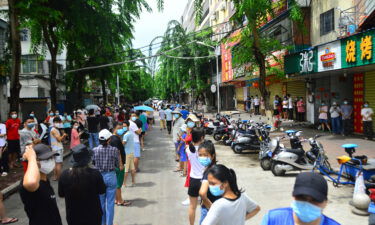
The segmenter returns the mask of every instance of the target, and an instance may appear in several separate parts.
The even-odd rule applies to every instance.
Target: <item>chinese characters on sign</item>
[[[353,81],[353,103],[354,123],[354,132],[358,133],[362,133],[363,131],[362,121],[361,112],[361,108],[363,104],[364,92],[364,78],[363,74],[354,74]]]
[[[226,44],[222,44],[221,48],[222,54],[222,82],[226,82],[232,80],[233,78],[232,59],[231,48]]]
[[[370,60],[372,57],[372,37],[369,35],[366,36],[361,38],[360,51],[361,49],[361,60],[365,60],[363,59]]]
[[[356,60],[355,51],[356,51],[355,47],[356,49],[356,42],[352,40],[348,40],[347,42],[346,49],[346,62],[350,63],[351,62],[355,62]]]

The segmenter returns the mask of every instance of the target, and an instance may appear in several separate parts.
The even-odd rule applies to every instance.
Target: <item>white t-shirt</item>
[[[240,197],[235,200],[231,200],[224,198],[219,199],[213,203],[207,215],[202,224],[203,225],[244,225],[246,220],[246,215],[256,209],[258,205],[252,200],[243,192]]]
[[[166,119],[166,115],[163,109],[161,109],[160,108],[159,113],[160,120],[165,120]]]
[[[194,178],[195,179],[202,179],[205,168],[204,166],[199,163],[198,158],[198,150],[199,146],[194,146],[196,150],[194,154],[190,151],[190,147],[187,147],[186,150],[188,157],[190,161],[191,166],[190,177]]]
[[[364,108],[361,110],[362,120],[363,121],[372,121],[372,117],[369,115],[373,114],[373,112],[372,108]]]
[[[165,112],[166,116],[166,120],[168,121],[172,121],[173,117],[172,119],[172,110],[170,109],[166,109]]]
[[[259,106],[260,104],[260,99],[259,98],[255,98],[254,100],[254,104],[255,106]]]
[[[135,132],[139,130],[138,126],[133,121],[129,120],[129,126],[130,124],[129,129],[132,133],[133,131],[134,137],[134,141],[135,143],[139,143],[140,142],[139,139],[139,135],[136,133]]]
[[[336,106],[331,106],[330,111],[331,118],[335,118],[339,117],[341,112],[341,108],[338,106],[334,107]]]
[[[0,124],[0,134],[6,134],[6,128],[5,124],[1,123]],[[2,137],[0,137],[0,147],[1,147],[5,146],[6,142],[6,136]]]
[[[285,107],[287,109],[289,105],[289,104],[288,100],[283,100],[282,104],[284,109]]]

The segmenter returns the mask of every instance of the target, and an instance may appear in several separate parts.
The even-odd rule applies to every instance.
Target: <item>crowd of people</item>
[[[175,172],[181,172],[181,176],[186,178],[184,186],[188,188],[187,193],[189,198],[181,203],[184,205],[189,205],[188,216],[190,225],[194,225],[196,220],[196,209],[200,206],[201,210],[199,224],[206,225],[244,225],[246,221],[257,215],[261,207],[238,187],[236,174],[234,170],[216,162],[219,160],[216,153],[214,144],[209,140],[207,140],[203,129],[197,116],[188,112],[182,112],[187,109],[182,107],[180,111],[178,108],[171,112],[173,120],[172,139],[176,153],[176,159],[179,163]],[[297,176],[293,192],[293,200],[290,207],[271,210],[263,218],[262,225],[279,225],[308,224],[337,225],[337,222],[323,215],[322,212],[327,204],[328,186],[326,181],[320,174],[312,173],[302,173]],[[159,112],[160,120],[164,119],[165,110]],[[167,106],[167,110],[171,107]]]

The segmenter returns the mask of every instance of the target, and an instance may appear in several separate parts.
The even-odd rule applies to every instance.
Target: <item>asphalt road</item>
[[[142,154],[141,162],[140,166],[141,172],[137,174],[135,187],[127,188],[123,187],[122,192],[125,199],[134,202],[130,207],[115,207],[115,223],[118,225],[184,225],[188,224],[187,207],[180,204],[187,196],[187,189],[182,186],[186,180],[173,171],[176,165],[171,137],[164,131],[160,131],[157,125],[146,137],[146,145],[145,150]],[[239,186],[243,188],[248,195],[262,207],[261,213],[245,224],[260,224],[262,217],[268,210],[279,207],[286,207],[290,205],[292,198],[291,194],[296,173],[292,173],[285,177],[274,177],[271,172],[262,170],[259,165],[256,154],[244,154],[238,155],[233,153],[229,147],[216,144],[218,162],[234,169],[237,173]],[[324,212],[330,217],[345,225],[362,224],[367,224],[368,218],[355,215],[351,213],[351,206],[347,203],[352,199],[353,186],[343,186],[335,189],[329,182],[329,203]],[[14,194],[5,201],[8,216],[18,217],[20,220],[17,224],[28,224],[26,216],[18,194]],[[65,208],[63,199],[57,198],[61,215],[65,225]],[[197,209],[197,222],[200,214],[199,209]],[[65,166],[69,166],[69,159],[65,161]],[[56,191],[56,182],[51,181]]]

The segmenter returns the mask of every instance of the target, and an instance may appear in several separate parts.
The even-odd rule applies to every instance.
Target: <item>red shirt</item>
[[[21,121],[17,118],[15,119],[9,119],[7,120],[5,126],[6,124],[7,134],[7,140],[19,140],[20,138],[19,132],[18,131],[21,124]]]

